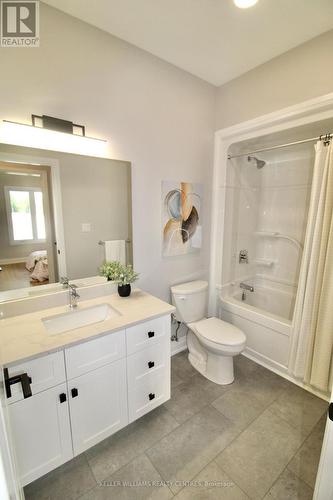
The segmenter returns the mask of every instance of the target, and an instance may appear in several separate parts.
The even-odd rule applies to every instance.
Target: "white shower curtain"
[[[333,215],[333,158],[332,145],[326,146],[319,140],[315,147],[316,153],[306,234],[295,308],[293,331],[293,346],[290,365],[292,373],[298,378],[324,392],[330,389],[332,382],[333,317]]]

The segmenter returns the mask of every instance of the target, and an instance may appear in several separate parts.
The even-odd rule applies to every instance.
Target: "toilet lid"
[[[214,317],[197,322],[196,324],[196,328],[199,334],[203,337],[210,341],[218,344],[233,345],[238,345],[243,343],[246,341],[246,337],[243,331],[233,325],[222,320]]]

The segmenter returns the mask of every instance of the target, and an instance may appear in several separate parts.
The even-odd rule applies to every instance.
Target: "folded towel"
[[[125,240],[112,240],[108,241],[105,241],[105,260],[108,261],[118,261],[122,263],[122,264],[126,264],[126,244]]]

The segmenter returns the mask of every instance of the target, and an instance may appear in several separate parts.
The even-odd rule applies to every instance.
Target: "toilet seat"
[[[215,317],[210,317],[188,325],[195,330],[201,340],[208,345],[214,346],[215,349],[223,351],[233,351],[233,349],[245,345],[246,339],[245,333],[235,326],[220,319]]]

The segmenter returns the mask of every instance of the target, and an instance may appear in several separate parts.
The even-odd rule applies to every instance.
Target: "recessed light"
[[[240,8],[244,8],[243,9],[251,7],[257,3],[259,1],[257,0],[234,0],[235,5]]]

